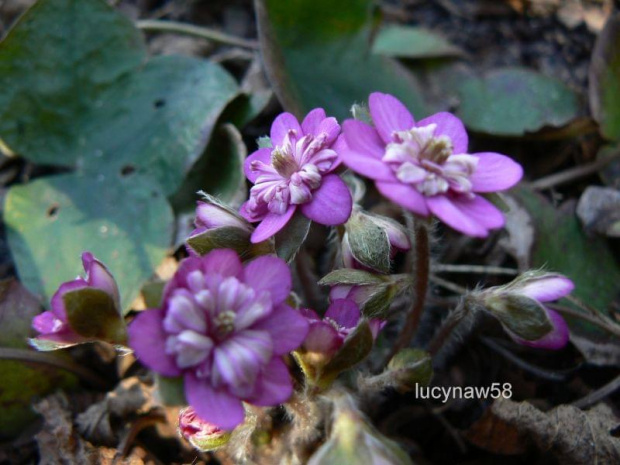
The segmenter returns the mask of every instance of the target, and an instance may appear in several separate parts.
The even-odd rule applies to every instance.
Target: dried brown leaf
[[[611,188],[595,186],[590,186],[585,190],[580,199],[576,211],[578,216],[584,225],[586,231],[592,231],[612,237],[620,237],[620,191]]]

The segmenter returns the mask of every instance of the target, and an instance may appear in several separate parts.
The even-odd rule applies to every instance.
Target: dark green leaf
[[[276,94],[287,110],[301,116],[316,107],[323,107],[329,115],[342,119],[349,116],[348,111],[352,103],[366,101],[370,92],[379,91],[392,93],[402,100],[414,114],[422,116],[425,112],[420,89],[412,75],[390,58],[371,54],[369,48],[372,0],[352,0],[345,2],[334,2],[330,0],[300,0],[292,1],[270,0],[257,0],[256,4],[261,46],[266,66]]]
[[[508,293],[490,297],[485,301],[487,309],[508,329],[521,338],[530,341],[535,341],[542,338],[553,330],[553,326],[547,315],[547,312],[539,302],[531,298],[518,294],[512,294]]]
[[[348,335],[342,347],[324,368],[321,374],[321,382],[325,382],[329,383],[342,372],[352,367],[363,360],[371,351],[373,344],[373,336],[368,321],[362,320],[358,325],[353,332]]]
[[[460,87],[461,105],[458,113],[469,129],[498,136],[520,136],[528,132],[534,132],[546,126],[560,126],[569,122],[578,115],[578,99],[574,92],[558,80],[525,69],[507,68],[490,73],[484,78],[473,78],[465,81]]]
[[[172,235],[172,212],[164,196],[158,189],[156,184],[137,174],[126,177],[95,178],[71,174],[38,179],[28,184],[11,188],[5,200],[5,219],[9,244],[22,282],[32,291],[48,301],[61,283],[70,280],[83,273],[79,256],[87,249],[107,265],[119,283],[122,306],[125,310],[136,296],[143,283],[147,281],[166,254]]]
[[[311,221],[297,210],[287,225],[279,232],[275,236],[275,245],[276,253],[279,257],[288,262],[292,261],[306,238],[310,229]]]
[[[607,139],[620,140],[620,19],[620,13],[616,11],[608,20],[603,30],[599,35],[592,54],[589,76],[589,101],[592,114],[599,123],[601,132]]]
[[[353,255],[356,260],[365,266],[384,273],[389,273],[390,269],[390,244],[387,233],[384,228],[380,227],[367,215],[354,212],[349,219],[345,226],[347,233],[348,241]]]
[[[250,233],[240,228],[234,227],[220,227],[203,232],[187,239],[187,244],[199,255],[203,256],[215,249],[220,249],[224,248],[233,249],[242,256],[246,255],[250,247]]]
[[[319,281],[319,285],[335,285],[340,284],[363,285],[371,285],[382,284],[386,281],[382,277],[362,270],[346,269],[339,269],[329,273],[329,274],[325,276]]]
[[[389,25],[380,30],[373,44],[372,49],[373,53],[402,58],[410,58],[414,59],[427,58],[431,58],[462,55],[462,51],[440,35],[429,30],[419,27],[393,25]]]
[[[87,338],[98,339],[117,344],[122,344],[126,342],[126,328],[124,320],[116,307],[113,297],[102,290],[93,288],[86,288],[66,293],[63,297],[69,325],[79,335]]]

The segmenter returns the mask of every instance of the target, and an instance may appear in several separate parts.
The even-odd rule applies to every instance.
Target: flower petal
[[[497,153],[489,152],[472,154],[478,158],[478,163],[473,173],[470,177],[473,187],[473,192],[494,192],[508,189],[512,187],[520,181],[523,175],[523,170],[521,165],[506,156]]]
[[[343,122],[343,133],[348,147],[354,152],[356,152],[360,155],[366,155],[378,159],[383,157],[385,150],[385,145],[377,132],[373,127],[361,121],[349,119]]]
[[[504,226],[505,220],[501,211],[491,203],[483,197],[479,196],[475,196],[473,199],[469,199],[464,196],[451,197],[452,203],[464,214],[471,218],[481,225],[488,229],[496,229]]]
[[[304,215],[317,223],[330,226],[343,224],[347,221],[351,214],[352,208],[352,199],[351,194],[347,186],[338,175],[332,174],[323,177],[321,185],[318,189],[313,192],[313,197],[311,201],[305,204],[301,205],[301,210]]]
[[[392,133],[396,131],[408,130],[414,127],[415,121],[413,117],[405,105],[392,95],[376,92],[369,95],[369,108],[372,119],[378,133],[385,143],[393,142]]]
[[[322,121],[326,118],[326,114],[323,108],[315,108],[307,114],[301,124],[304,135],[312,134],[314,135],[318,135],[317,129]]]
[[[255,183],[257,178],[261,173],[251,171],[251,163],[254,161],[258,161],[262,162],[267,165],[271,165],[271,156],[272,148],[260,148],[251,154],[247,157],[244,163],[244,171],[245,175],[250,182]]]
[[[454,229],[470,236],[477,237],[486,237],[488,233],[487,229],[474,218],[470,216],[455,205],[449,198],[444,195],[438,195],[426,198],[427,204],[431,212],[443,222]]]
[[[251,239],[251,243],[258,243],[268,239],[274,235],[284,227],[292,217],[296,209],[296,205],[290,205],[284,214],[268,213],[261,221],[252,234]]]
[[[309,324],[306,318],[298,311],[285,304],[281,304],[278,308],[273,311],[267,318],[255,324],[252,329],[268,331],[272,338],[274,344],[273,349],[275,355],[282,355],[292,351],[299,347],[307,336],[309,329]]]
[[[340,133],[341,128],[337,121],[335,117],[326,118],[321,122],[316,130],[318,135],[325,134],[327,137],[325,142],[328,146],[332,144],[336,140]]]
[[[548,315],[553,326],[553,330],[542,338],[535,341],[530,341],[517,337],[514,333],[508,332],[511,337],[518,343],[526,346],[540,349],[555,350],[559,350],[566,346],[569,340],[569,329],[567,324],[560,314],[553,310],[546,308]]]
[[[182,372],[176,365],[174,358],[165,352],[165,343],[168,335],[163,328],[164,311],[161,309],[150,309],[142,312],[136,317],[128,327],[129,345],[134,351],[136,356],[142,364],[155,371],[165,376],[179,376]]]
[[[338,332],[332,324],[322,321],[316,321],[311,325],[310,330],[303,344],[304,349],[309,352],[321,353],[331,357],[343,344],[343,336],[338,333]]]
[[[375,184],[381,194],[399,205],[421,216],[425,217],[429,215],[429,211],[427,206],[425,197],[413,187],[399,183],[395,183],[379,181]]]
[[[345,165],[358,174],[362,175],[374,180],[397,183],[398,181],[394,175],[392,169],[387,165],[377,158],[365,155],[350,149],[339,151],[340,158]]]
[[[95,288],[100,289],[112,296],[117,306],[120,306],[120,296],[117,284],[113,276],[105,265],[94,257],[92,253],[88,252],[84,252],[82,255],[82,260],[84,268],[87,274],[87,281],[89,285]]]
[[[295,116],[290,113],[282,113],[273,121],[271,128],[270,135],[273,147],[282,145],[285,137],[290,130],[295,130],[298,138],[302,137],[303,133],[301,126]]]
[[[557,300],[571,293],[575,287],[573,282],[569,279],[560,275],[550,275],[552,276],[528,281],[528,284],[524,286],[520,289],[520,293],[541,302],[545,302]]]
[[[270,293],[272,302],[274,306],[278,305],[288,298],[292,289],[292,282],[291,273],[285,261],[277,257],[265,255],[257,258],[246,265],[243,272],[243,281],[255,290],[258,295],[264,290]]]
[[[235,277],[239,275],[243,268],[237,252],[230,249],[217,249],[210,252],[201,259],[202,270],[206,273],[218,273],[225,277]]]
[[[352,328],[356,327],[359,321],[361,314],[359,307],[352,300],[344,299],[337,299],[332,301],[324,317],[330,318],[344,328]]]
[[[288,400],[292,394],[293,390],[292,383],[288,368],[282,359],[278,357],[274,357],[268,365],[264,369],[258,379],[253,393],[246,401],[252,404],[260,406],[274,406],[282,403]]]
[[[452,141],[454,154],[463,154],[467,153],[468,145],[468,136],[462,121],[453,114],[446,112],[441,112],[423,119],[416,124],[417,127],[421,127],[436,123],[437,127],[434,132],[434,136],[439,136],[444,135],[449,137]]]
[[[225,430],[231,430],[243,422],[245,417],[245,413],[241,400],[230,394],[223,389],[216,390],[209,383],[207,379],[199,379],[192,373],[185,374],[185,392],[188,402],[195,410],[197,415],[206,421]]]

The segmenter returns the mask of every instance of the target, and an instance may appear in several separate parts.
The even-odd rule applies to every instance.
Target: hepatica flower
[[[340,153],[343,162],[354,171],[374,180],[377,188],[384,196],[405,208],[423,217],[433,214],[449,226],[470,236],[483,237],[488,235],[489,230],[503,226],[504,218],[500,211],[479,194],[505,190],[515,185],[522,177],[522,167],[504,155],[489,152],[468,154],[468,137],[461,120],[449,113],[439,113],[417,122],[403,104],[393,96],[381,93],[372,93],[369,98],[369,109],[374,127],[358,120],[346,120],[343,125],[346,147]]]
[[[286,401],[292,393],[292,384],[283,355],[297,348],[304,340],[308,331],[308,323],[304,317],[285,303],[292,287],[290,271],[284,261],[273,256],[262,256],[243,266],[235,251],[219,248],[202,257],[191,257],[183,261],[177,272],[164,291],[162,308],[147,310],[138,315],[129,327],[129,343],[139,360],[148,367],[164,376],[172,377],[183,376],[186,398],[198,416],[221,429],[231,430],[245,419],[242,401],[260,406],[274,406]]]
[[[308,218],[320,224],[332,226],[342,224],[349,218],[352,207],[351,195],[345,183],[332,171],[338,166],[338,153],[345,144],[340,132],[340,127],[334,117],[327,118],[323,109],[317,108],[309,113],[300,125],[296,118],[290,113],[284,113],[278,116],[272,125],[270,136],[273,147],[259,149],[247,158],[244,167],[247,178],[254,184],[250,191],[250,199],[241,207],[241,213],[249,222],[260,222],[250,240],[255,243],[268,239],[282,229],[298,209]]]
[[[120,300],[118,287],[114,278],[105,265],[98,260],[89,252],[83,252],[82,261],[86,276],[78,277],[74,280],[62,284],[51,299],[51,310],[36,316],[32,322],[32,326],[39,334],[36,339],[70,345],[88,341],[93,339],[82,334],[78,334],[69,322],[66,299],[72,293],[86,289],[91,289],[103,291],[102,298],[96,298],[96,303],[104,305],[107,313],[111,313],[105,321],[113,320],[113,326],[120,318]],[[104,320],[99,321],[102,325]]]

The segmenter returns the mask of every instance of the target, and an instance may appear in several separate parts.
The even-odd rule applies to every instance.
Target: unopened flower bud
[[[216,450],[227,444],[231,436],[231,432],[223,430],[216,426],[201,419],[192,407],[187,407],[181,411],[179,417],[178,432],[183,437],[193,446],[197,449],[203,452]]]
[[[391,385],[400,392],[404,393],[415,389],[416,385],[426,386],[430,384],[433,374],[432,360],[429,354],[423,350],[411,348],[407,348],[398,352],[390,361],[384,374],[390,378]]]
[[[342,254],[345,267],[360,269],[372,269],[387,274],[390,270],[390,261],[398,251],[410,250],[411,244],[404,227],[392,219],[368,213],[356,208],[345,226],[345,232],[342,242]]]
[[[556,300],[569,294],[574,288],[572,281],[562,275],[533,271],[522,275],[509,284],[488,289],[480,293],[477,297],[484,308],[496,317],[504,327],[508,334],[518,343],[532,347],[555,350],[563,347],[567,344],[569,337],[568,327],[562,317],[556,312],[543,305],[544,302]]]

